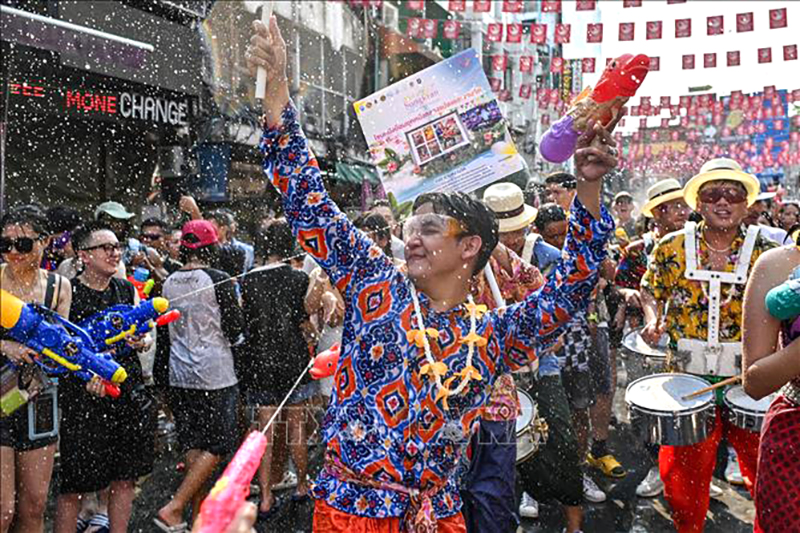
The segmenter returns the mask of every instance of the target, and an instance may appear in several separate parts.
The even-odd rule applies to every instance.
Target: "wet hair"
[[[569,173],[565,172],[554,172],[545,177],[545,184],[556,184],[560,185],[566,189],[575,189],[577,186],[577,180],[575,176]]]
[[[547,224],[555,222],[566,221],[567,217],[565,211],[558,205],[554,203],[548,203],[541,206],[534,221],[534,225],[540,234],[543,232]]]
[[[291,227],[285,219],[276,219],[267,227],[257,231],[254,236],[254,253],[258,258],[265,259],[271,256],[277,256],[283,259],[290,258],[295,250],[296,240],[292,232]]]
[[[166,233],[168,229],[166,222],[159,218],[155,217],[151,217],[143,221],[140,226],[141,228],[148,227],[157,227],[161,228]]]
[[[392,257],[391,248],[391,233],[389,225],[383,217],[376,213],[366,213],[359,216],[354,222],[356,227],[369,235],[372,240],[376,242],[380,239],[386,239],[388,244],[382,249],[387,256]]]
[[[11,209],[4,215],[0,221],[0,229],[4,228],[8,226],[17,225],[21,226],[25,225],[29,226],[32,230],[40,236],[44,236],[49,234],[47,217],[41,208],[31,204],[19,206]]]
[[[779,213],[783,213],[784,210],[789,206],[793,206],[798,209],[798,212],[800,212],[800,202],[799,202],[795,200],[787,200],[782,203],[780,208]]]
[[[217,243],[212,244],[193,249],[185,246],[182,243],[179,248],[179,259],[181,263],[185,264],[194,259],[206,265],[214,265],[218,257],[219,247]]]
[[[499,240],[499,226],[494,212],[481,202],[461,192],[447,193],[436,192],[423,194],[414,199],[413,212],[425,204],[432,204],[434,212],[452,217],[460,222],[466,231],[460,236],[480,236],[482,243],[476,261],[473,276],[481,271],[488,261]]]
[[[48,230],[50,234],[59,234],[68,231],[72,231],[81,224],[82,220],[80,213],[76,209],[63,205],[58,205],[47,209],[46,214]]]
[[[72,242],[73,246],[76,251],[84,250],[88,245],[92,235],[96,232],[105,230],[113,232],[106,221],[100,220],[88,222],[76,228],[72,235]]]

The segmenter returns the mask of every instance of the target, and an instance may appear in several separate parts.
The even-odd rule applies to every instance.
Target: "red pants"
[[[378,519],[358,516],[343,512],[330,506],[322,500],[317,500],[315,504],[313,522],[313,533],[400,533],[400,518],[390,518]],[[442,533],[466,533],[466,527],[462,513],[454,515],[437,521],[437,532]]]
[[[679,533],[702,533],[710,499],[709,493],[710,484],[715,466],[718,446],[724,434],[737,453],[740,466],[748,490],[753,494],[753,482],[756,478],[756,472],[759,442],[759,434],[736,427],[721,416],[721,411],[719,406],[716,411],[716,423],[712,434],[703,442],[689,446],[661,446],[659,458],[660,475],[665,485],[665,497],[671,507],[674,524]]]

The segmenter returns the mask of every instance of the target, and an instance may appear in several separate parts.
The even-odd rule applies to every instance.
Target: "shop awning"
[[[381,182],[379,176],[375,168],[365,165],[358,165],[336,162],[336,178],[347,183],[358,185],[362,184],[366,180],[371,184],[376,185]]]

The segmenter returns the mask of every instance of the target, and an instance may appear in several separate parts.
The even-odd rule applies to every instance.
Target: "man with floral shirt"
[[[490,312],[473,301],[469,291],[471,278],[484,267],[497,241],[497,224],[488,208],[463,194],[428,193],[416,199],[413,214],[404,225],[408,275],[401,273],[379,248],[351,224],[326,193],[317,163],[299,126],[286,79],[286,46],[273,15],[268,29],[258,21],[246,55],[250,68],[265,67],[269,81],[264,102],[264,134],[261,142],[265,171],[283,197],[285,215],[305,251],[314,257],[341,293],[346,303],[342,348],[330,405],[324,420],[325,463],[312,491],[315,502],[314,531],[392,530],[461,532],[465,530],[453,474],[464,442],[473,431],[496,377],[529,362],[537,343],[546,349],[560,333],[560,326],[573,311],[586,305],[614,221],[600,204],[601,177],[617,163],[613,139],[600,126],[593,126],[579,141],[574,162],[580,177],[564,256],[545,287],[502,312]]]
[[[654,346],[665,330],[669,337],[668,365],[682,372],[699,375],[712,383],[741,373],[741,344],[742,300],[749,270],[761,254],[776,245],[760,235],[758,226],[751,226],[745,231],[741,223],[759,192],[758,179],[742,171],[738,163],[729,159],[715,159],[706,163],[684,188],[684,201],[704,218],[700,224],[687,223],[685,229],[666,236],[657,245],[641,285],[646,324],[641,336]],[[665,496],[672,508],[673,521],[679,533],[702,531],[709,504],[709,488],[716,460],[717,448],[724,433],[728,441],[737,451],[743,476],[750,491],[755,477],[759,435],[732,425],[718,407],[716,424],[711,436],[699,444],[687,446],[660,446],[659,465]],[[664,322],[661,313],[668,302]]]

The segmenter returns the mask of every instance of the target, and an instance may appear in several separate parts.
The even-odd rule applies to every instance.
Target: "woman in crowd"
[[[23,405],[9,416],[0,418],[0,533],[9,532],[13,522],[17,532],[42,532],[44,528],[44,515],[53,465],[57,436],[31,440],[29,436],[28,405]],[[69,315],[72,291],[69,280],[40,268],[44,252],[48,244],[48,234],[45,215],[35,206],[24,206],[13,210],[3,217],[0,250],[4,264],[0,268],[0,287],[26,302],[43,305],[64,317]],[[0,367],[10,361],[22,372],[38,373],[33,365],[34,351],[3,337],[0,341]],[[9,368],[3,372],[15,372]]]
[[[768,291],[786,281],[800,265],[800,246],[786,246],[765,252],[756,263],[745,292],[743,323],[743,370],[744,388],[748,395],[758,400],[780,390],[780,393],[771,405],[762,426],[755,491],[757,525],[765,532],[797,531],[800,526],[800,448],[797,443],[800,438],[800,344],[792,333],[795,316],[783,323],[766,311],[765,298]]]

